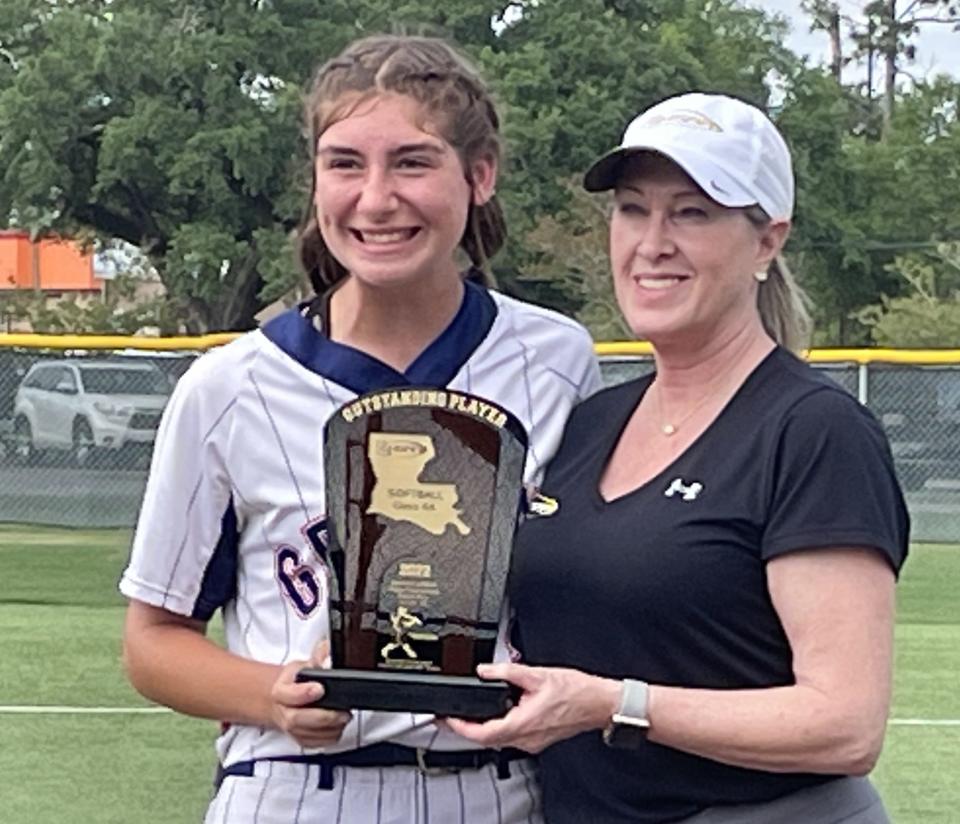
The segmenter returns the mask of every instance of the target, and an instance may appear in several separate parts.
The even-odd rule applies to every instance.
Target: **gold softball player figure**
[[[412,613],[404,606],[399,606],[390,616],[391,629],[394,635],[394,640],[383,647],[380,654],[385,662],[391,660],[391,655],[397,650],[401,651],[412,661],[416,661],[418,657],[409,640],[434,640],[437,636],[433,633],[412,631],[414,627],[424,625],[420,618]]]

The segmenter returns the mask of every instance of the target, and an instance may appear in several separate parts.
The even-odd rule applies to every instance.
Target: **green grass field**
[[[9,707],[52,706],[150,708],[124,681],[119,663],[123,603],[115,584],[127,558],[128,532],[0,526],[0,696],[3,743],[0,754],[0,820],[5,824],[176,824],[200,821],[210,792],[216,724],[167,714],[29,714],[9,712]],[[957,821],[960,796],[960,602],[955,594],[960,575],[960,546],[921,545],[914,547],[899,586],[894,706],[884,752],[874,776],[897,824],[946,824]]]
[[[4,743],[0,753],[0,820],[6,824],[120,824],[200,822],[208,799],[215,762],[213,744],[217,731],[216,723],[168,714],[135,715],[15,714],[0,712]],[[0,705],[108,707],[149,707],[127,684],[120,667],[120,641],[124,601],[115,586],[128,554],[129,532],[117,530],[64,530],[0,525]]]

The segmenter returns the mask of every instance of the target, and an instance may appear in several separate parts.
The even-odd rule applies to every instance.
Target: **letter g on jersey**
[[[275,573],[283,594],[291,603],[300,618],[307,618],[320,606],[322,586],[316,572],[309,566],[302,563],[299,552],[291,546],[282,545],[275,550]]]

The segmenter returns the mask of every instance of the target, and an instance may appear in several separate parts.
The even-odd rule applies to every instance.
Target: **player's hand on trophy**
[[[321,642],[314,651],[309,661],[295,661],[287,663],[282,669],[271,690],[272,714],[276,726],[291,736],[303,747],[312,748],[328,746],[339,740],[345,727],[353,716],[346,711],[315,708],[308,706],[323,695],[323,685],[314,682],[296,683],[296,675],[304,667],[330,666],[327,642]]]
[[[513,747],[532,753],[538,753],[552,744],[589,730],[604,728],[619,705],[622,688],[621,682],[590,675],[570,668],[534,667],[512,663],[478,665],[477,673],[482,679],[505,680],[521,688],[523,693],[518,703],[504,717],[480,723],[459,719],[445,719],[444,724],[456,733],[486,747]]]

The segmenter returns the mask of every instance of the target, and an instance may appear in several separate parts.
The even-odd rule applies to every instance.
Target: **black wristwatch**
[[[605,744],[612,748],[630,749],[639,747],[646,739],[650,724],[647,716],[649,687],[646,682],[624,678],[623,685],[623,695],[619,709],[612,717],[610,724],[603,730],[603,739]]]

